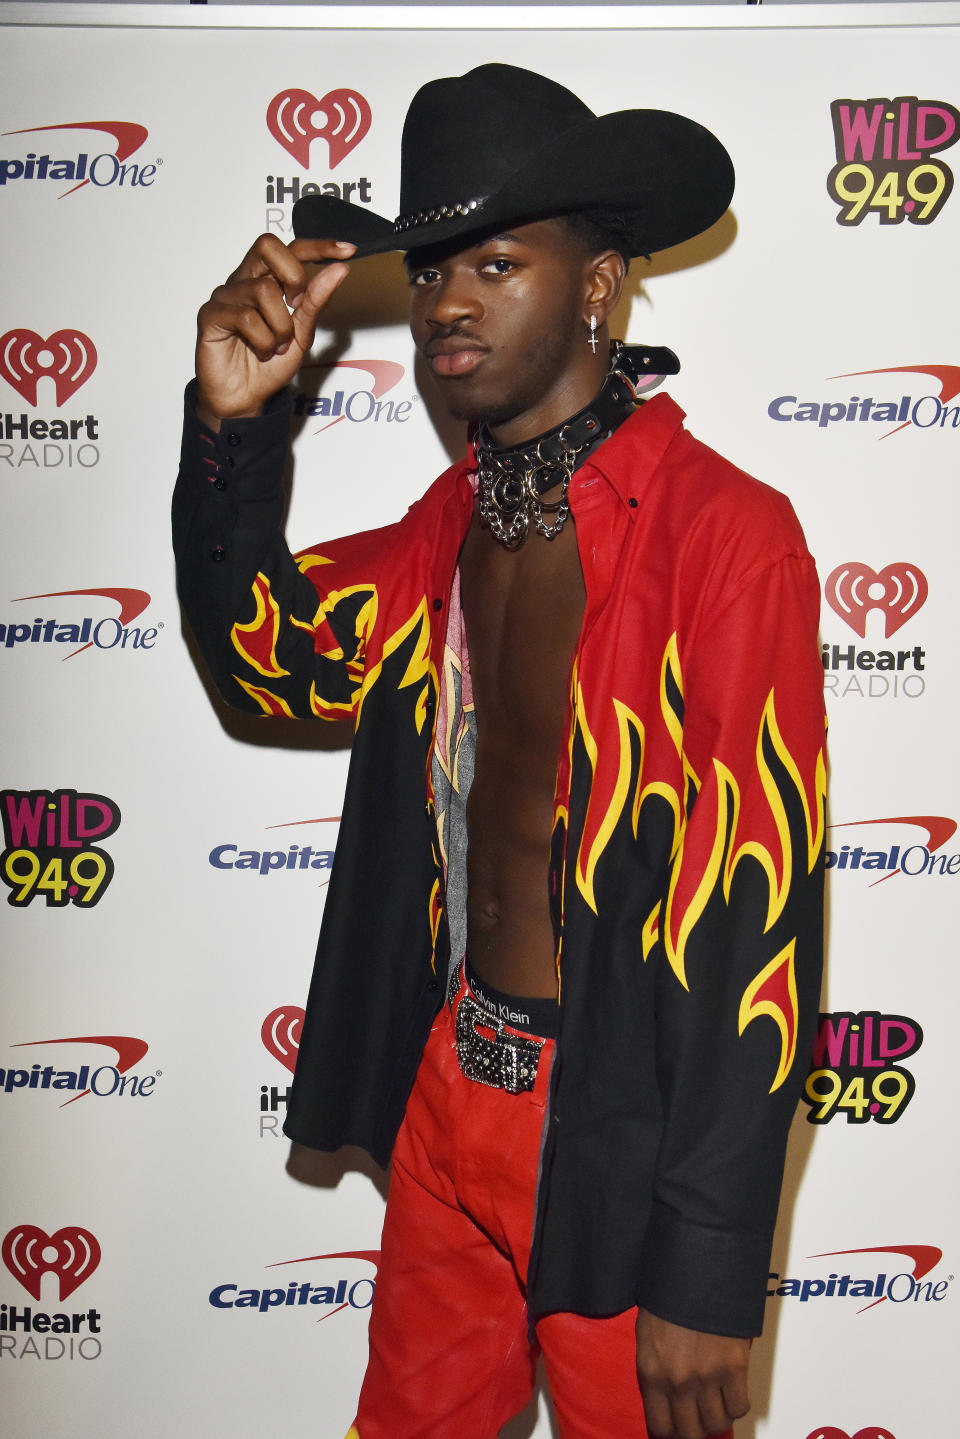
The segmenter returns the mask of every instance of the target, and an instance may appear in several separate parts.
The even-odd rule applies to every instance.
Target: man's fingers
[[[198,353],[221,353],[220,347],[240,341],[261,361],[269,360],[282,346],[288,346],[293,337],[293,324],[285,310],[282,324],[271,324],[256,305],[220,304],[212,300],[200,313],[199,326]],[[227,348],[222,351],[224,358],[230,357]]]
[[[727,1433],[734,1419],[746,1413],[749,1406],[745,1401],[742,1408],[739,1399],[731,1409],[721,1391],[718,1387],[690,1385],[681,1389],[666,1385],[647,1388],[643,1394],[646,1423],[652,1439],[705,1439]]]
[[[226,332],[234,330],[246,335],[243,325],[247,317],[256,316],[273,335],[277,344],[288,342],[293,336],[293,326],[290,314],[279,289],[271,277],[264,277],[226,285],[215,290],[210,301],[200,312],[200,327],[201,335],[213,325]]]
[[[355,245],[347,241],[296,239],[288,247],[291,254],[303,263],[317,263],[327,260],[343,260],[352,256],[356,249]]]
[[[227,280],[227,286],[269,275],[283,292],[288,289],[293,293],[298,293],[304,286],[306,277],[303,266],[291,247],[286,245],[275,235],[267,233],[259,236],[236,269]]]
[[[259,236],[227,281],[228,285],[269,276],[282,292],[288,304],[303,291],[307,282],[305,264],[348,259],[357,248],[350,243],[330,240],[296,240],[287,245],[274,234],[266,233]]]
[[[289,336],[279,332],[266,321],[260,312],[251,307],[234,311],[231,326],[232,333],[243,340],[259,361],[265,362],[275,354],[280,346],[289,343]],[[288,320],[287,329],[292,329]]]
[[[728,1412],[723,1395],[719,1388],[710,1388],[701,1393],[698,1399],[700,1418],[704,1434],[710,1436],[723,1434],[728,1430],[735,1415]]]
[[[287,247],[274,235],[260,235],[228,282],[218,288],[199,312],[196,360],[201,402],[207,415],[223,418],[229,414],[258,414],[266,399],[290,381],[312,344],[319,313],[348,272],[343,260],[354,254],[355,247],[343,241],[295,241]],[[321,267],[311,275],[305,266],[317,262]]]
[[[644,1389],[641,1385],[646,1423],[652,1439],[674,1439],[675,1432],[671,1407],[666,1395],[656,1388],[650,1387]]]
[[[668,1322],[641,1308],[637,1318],[637,1371],[651,1435],[659,1439],[701,1439],[726,1432],[733,1421],[749,1411],[747,1376],[750,1345],[747,1340],[688,1329]]]
[[[748,1381],[746,1370],[733,1373],[724,1383],[722,1389],[723,1398],[725,1407],[731,1421],[744,1416],[749,1412],[750,1407]]]

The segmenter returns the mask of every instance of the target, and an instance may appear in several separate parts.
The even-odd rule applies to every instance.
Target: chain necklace
[[[672,353],[664,349],[648,350],[612,341],[610,370],[593,402],[555,428],[517,447],[497,450],[484,423],[479,424],[473,441],[477,466],[480,519],[509,551],[520,548],[531,528],[549,541],[561,532],[570,514],[568,494],[571,476],[591,451],[634,411],[638,403],[637,388],[656,374],[675,373],[680,367]],[[542,496],[559,486],[560,494],[549,502]]]

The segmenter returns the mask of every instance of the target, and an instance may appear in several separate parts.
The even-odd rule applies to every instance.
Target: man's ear
[[[626,265],[622,256],[616,250],[610,250],[590,259],[587,270],[587,293],[585,299],[585,315],[595,314],[599,324],[603,324],[620,299],[626,275]]]

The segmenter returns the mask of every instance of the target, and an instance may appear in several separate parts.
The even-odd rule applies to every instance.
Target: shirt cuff
[[[701,1332],[738,1337],[754,1337],[761,1333],[770,1256],[770,1240],[757,1234],[712,1228],[686,1219],[662,1203],[655,1201],[644,1241],[642,1266],[637,1298],[639,1305],[667,1321]]]
[[[237,499],[264,498],[282,488],[282,471],[288,445],[293,403],[292,390],[282,390],[268,400],[261,416],[225,419],[217,433],[200,420],[196,412],[197,382],[194,378],[186,387],[184,398],[183,460],[186,468],[217,491],[231,490]]]

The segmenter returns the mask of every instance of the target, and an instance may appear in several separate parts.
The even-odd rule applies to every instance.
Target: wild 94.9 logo
[[[918,1051],[924,1035],[917,1021],[907,1016],[867,1011],[820,1013],[811,1066],[802,1095],[809,1108],[808,1121],[822,1125],[841,1115],[850,1123],[863,1124],[873,1120],[884,1125],[899,1119],[915,1093],[915,1079],[902,1062]]]
[[[933,157],[954,144],[960,136],[960,111],[945,101],[901,97],[860,100],[840,99],[831,103],[837,162],[828,174],[827,187],[832,199],[841,207],[836,219],[841,226],[858,226],[868,214],[876,215],[881,225],[899,224],[905,219],[915,224],[931,224],[941,212],[953,189],[953,173],[942,159]]]
[[[71,904],[87,909],[99,901],[113,877],[114,865],[112,855],[95,843],[114,833],[120,824],[120,809],[114,801],[103,795],[66,789],[51,791],[39,789],[24,791],[8,789],[0,792],[0,800],[5,846],[0,861],[0,875],[9,889],[8,904],[23,907],[42,897],[48,906],[62,907]]]

